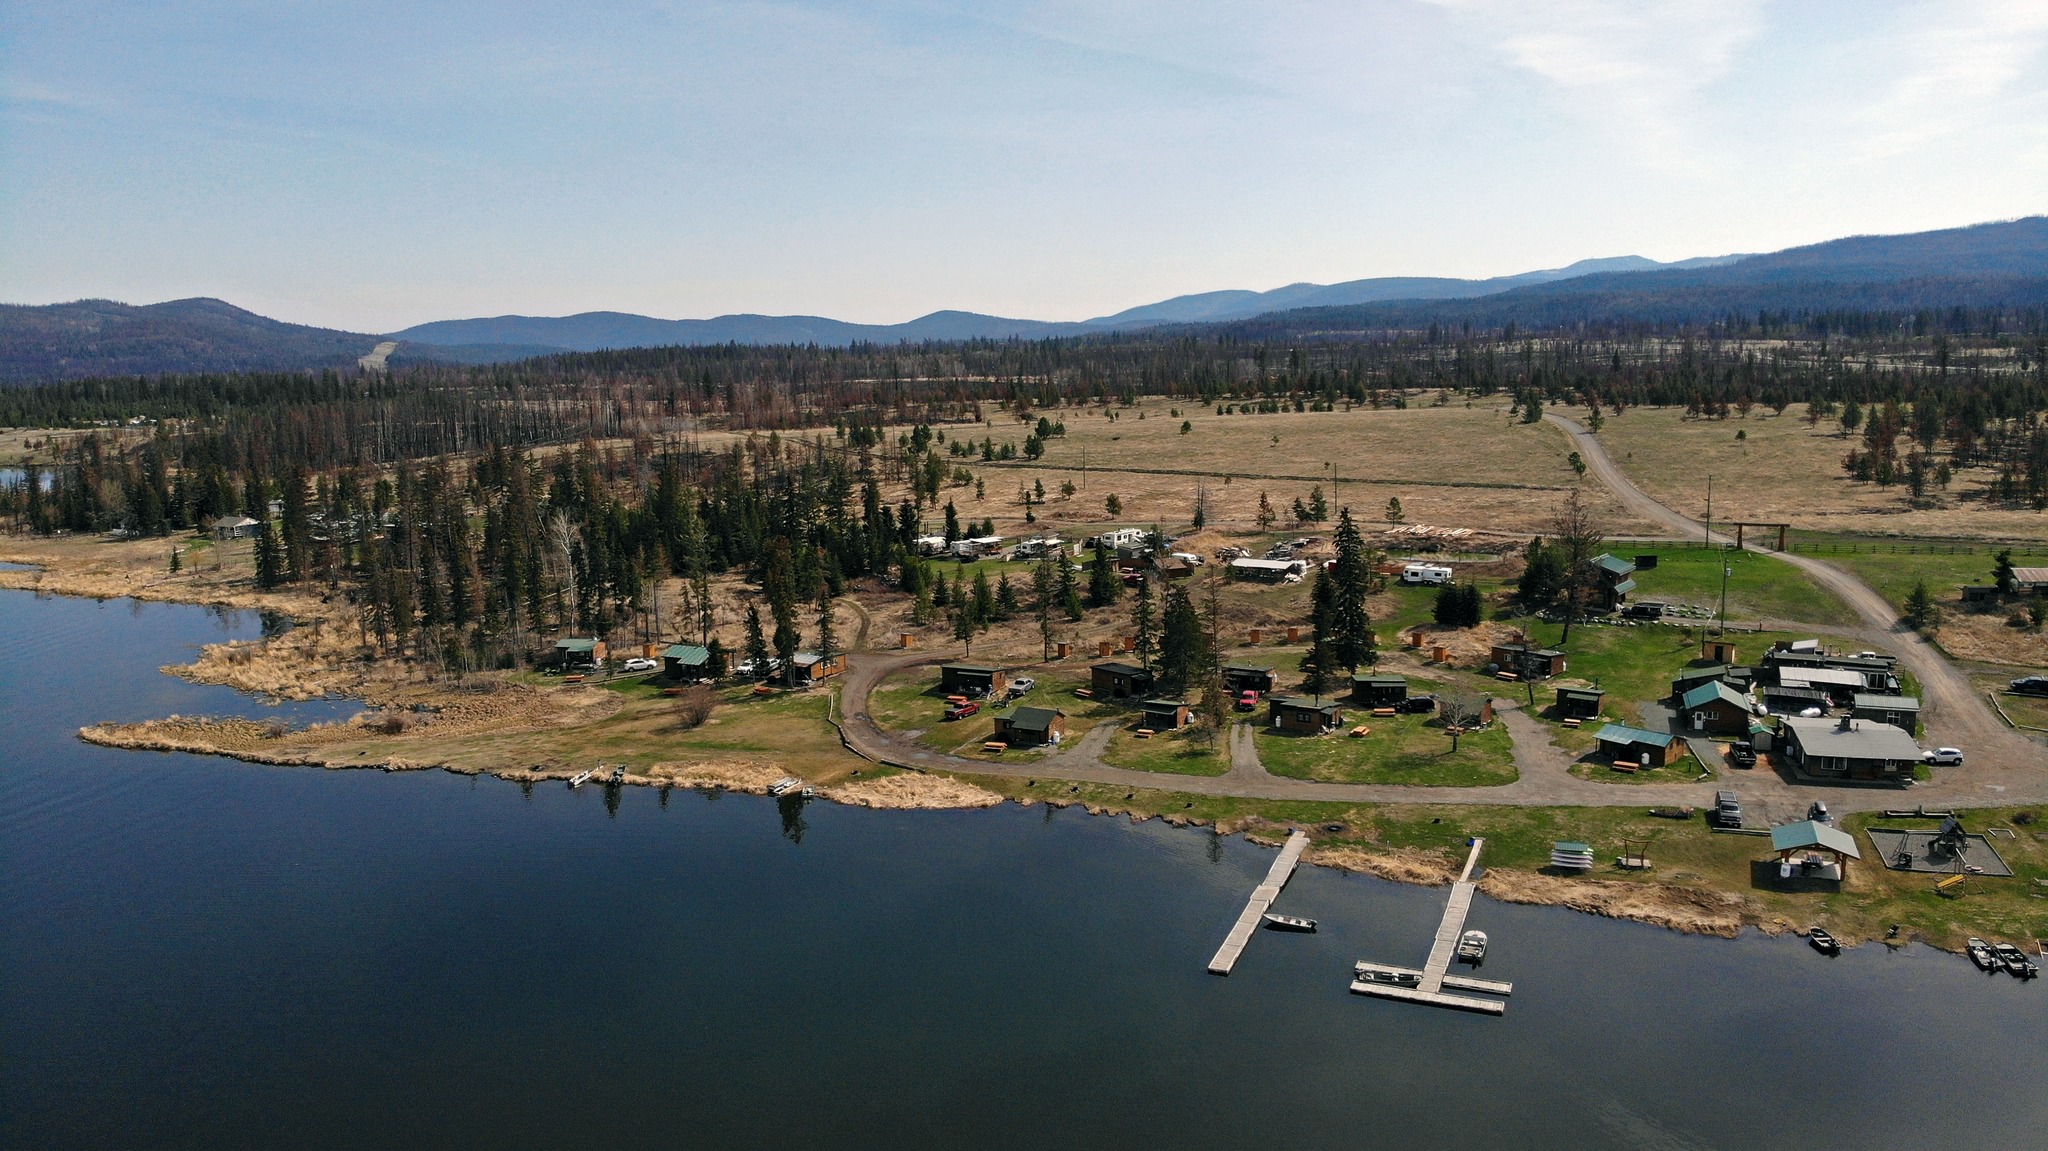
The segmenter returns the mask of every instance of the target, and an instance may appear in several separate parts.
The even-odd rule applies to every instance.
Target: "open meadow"
[[[1796,407],[1777,417],[1757,408],[1745,419],[1688,419],[1681,408],[1644,408],[1606,419],[1598,437],[1628,477],[1652,497],[1697,520],[1705,516],[1708,476],[1713,477],[1713,517],[1717,524],[1739,520],[1791,523],[1794,527],[1819,532],[2011,541],[2048,541],[2048,512],[1992,505],[1983,499],[1985,485],[1996,476],[1991,468],[1961,469],[1946,492],[1931,487],[1925,506],[1915,507],[1903,482],[1889,487],[1853,480],[1841,467],[1845,454],[1862,446],[1861,438],[1843,436],[1839,423],[1830,419],[1810,428]]]

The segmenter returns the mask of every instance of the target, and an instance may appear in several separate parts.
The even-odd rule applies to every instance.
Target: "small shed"
[[[221,516],[210,524],[213,537],[219,541],[252,538],[257,534],[259,525],[257,520],[246,516]]]
[[[1558,716],[1562,718],[1590,719],[1601,715],[1604,705],[1604,690],[1589,688],[1559,687],[1557,691],[1555,709]]]
[[[1357,673],[1352,676],[1352,696],[1359,704],[1370,707],[1389,707],[1405,701],[1408,694],[1408,686],[1405,677],[1398,675]]]
[[[1175,730],[1187,725],[1191,712],[1189,705],[1184,700],[1159,698],[1144,700],[1139,706],[1143,716],[1142,726],[1153,731]]]
[[[663,672],[665,677],[672,679],[697,679],[715,676],[723,672],[723,668],[713,668],[711,654],[707,646],[679,643],[670,646],[663,652]]]
[[[1502,670],[1516,673],[1525,679],[1545,678],[1565,673],[1568,668],[1567,655],[1560,650],[1534,647],[1521,644],[1498,644],[1491,648],[1491,660]]]
[[[994,735],[1013,747],[1028,747],[1059,743],[1066,733],[1065,712],[1056,709],[1037,707],[1019,707],[1009,714],[997,716],[994,721]]]
[[[940,687],[943,693],[982,696],[996,694],[1007,690],[1008,678],[1004,670],[996,666],[961,662],[941,664]]]
[[[1772,847],[1780,861],[1780,877],[1834,880],[1838,882],[1844,878],[1849,860],[1860,860],[1860,852],[1851,834],[1832,826],[1812,820],[1807,820],[1771,828]]]
[[[1651,766],[1664,766],[1676,761],[1684,751],[1684,744],[1671,735],[1619,724],[1606,724],[1595,736],[1600,753],[1613,759],[1639,764],[1647,762]]]
[[[1737,645],[1732,641],[1724,639],[1708,639],[1703,642],[1703,654],[1705,658],[1724,665],[1733,665],[1737,659]]]
[[[1093,665],[1091,669],[1091,688],[1096,695],[1114,698],[1125,698],[1144,695],[1150,692],[1154,681],[1153,673],[1141,666],[1112,661]]]
[[[1234,663],[1224,665],[1221,670],[1223,686],[1226,693],[1235,696],[1247,690],[1256,691],[1262,696],[1270,693],[1276,685],[1276,675],[1271,669],[1250,664]]]
[[[845,670],[845,656],[839,652],[828,656],[807,652],[798,652],[793,661],[798,682],[818,682],[839,674]]]
[[[1893,725],[1911,734],[1918,734],[1918,721],[1921,705],[1917,698],[1907,696],[1858,693],[1853,696],[1851,714],[1855,717]]]
[[[609,656],[605,640],[586,637],[571,637],[558,640],[554,645],[553,656],[556,666],[564,670],[600,667]]]
[[[1341,708],[1334,702],[1319,702],[1309,697],[1285,696],[1270,698],[1270,726],[1276,730],[1304,734],[1320,734],[1335,730],[1342,722]]]
[[[1748,699],[1721,680],[1702,683],[1685,694],[1680,701],[1679,714],[1688,731],[1740,737],[1748,734],[1752,709]]]
[[[1607,610],[1612,611],[1621,607],[1629,593],[1635,590],[1636,584],[1633,578],[1637,564],[1608,553],[1603,553],[1590,561],[1596,581],[1595,592],[1596,601]]]

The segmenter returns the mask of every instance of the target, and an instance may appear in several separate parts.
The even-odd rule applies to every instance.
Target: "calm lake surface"
[[[1323,921],[1317,936],[1260,935],[1229,980],[1202,970],[1272,852],[1205,832],[1014,806],[967,813],[887,813],[675,791],[538,788],[431,773],[328,772],[94,748],[74,738],[83,723],[181,713],[280,715],[296,724],[353,712],[345,702],[277,707],[158,674],[205,642],[261,634],[254,614],[0,592],[0,928],[0,1076],[8,1147],[1237,1147],[1282,1141],[1312,1146],[1656,1148],[2042,1146],[2048,1127],[2048,981],[2029,986],[1922,948],[1860,947],[1831,962],[1794,940],[1705,940],[1556,910],[1477,903],[1471,921],[1495,941],[1484,974],[1517,983],[1504,1019],[1354,998],[1345,988],[1356,958],[1420,964],[1445,894],[1305,867],[1279,906]]]

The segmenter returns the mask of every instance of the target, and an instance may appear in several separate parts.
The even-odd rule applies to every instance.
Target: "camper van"
[[[1414,585],[1440,585],[1452,582],[1454,572],[1448,567],[1423,563],[1410,563],[1404,567],[1401,577],[1403,583]]]

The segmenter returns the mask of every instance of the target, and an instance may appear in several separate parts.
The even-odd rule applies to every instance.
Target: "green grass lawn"
[[[1607,760],[1574,763],[1568,770],[1574,776],[1594,782],[1629,785],[1686,783],[1711,781],[1716,775],[1688,754],[1668,765],[1632,773],[1614,771]],[[1704,771],[1706,779],[1700,779]]]
[[[1345,725],[1337,734],[1317,736],[1285,734],[1263,726],[1256,730],[1259,758],[1270,773],[1293,778],[1335,782],[1404,784],[1428,786],[1494,786],[1512,782],[1519,776],[1512,759],[1511,740],[1504,726],[1497,722],[1460,738],[1457,752],[1433,715],[1371,716],[1364,710],[1347,711]],[[1355,739],[1344,733],[1360,723],[1371,727],[1371,734]]]
[[[1227,736],[1218,736],[1211,743],[1198,728],[1192,725],[1173,732],[1161,733],[1145,739],[1135,738],[1129,725],[1117,729],[1102,753],[1102,759],[1115,766],[1138,770],[1187,775],[1214,776],[1225,774],[1230,768]]]
[[[901,733],[919,732],[914,741],[922,746],[949,753],[1011,760],[1046,756],[1057,750],[1051,747],[1020,749],[999,753],[984,752],[983,745],[994,737],[994,718],[1026,706],[1053,708],[1067,714],[1066,743],[1076,741],[1096,724],[1132,713],[1112,703],[1083,699],[1072,694],[1086,679],[1035,672],[1036,687],[1024,697],[999,709],[985,701],[980,712],[963,720],[945,721],[942,716],[949,705],[938,687],[941,672],[935,665],[893,675],[869,694],[869,715],[885,730]]]
[[[1563,648],[1568,654],[1568,675],[1559,678],[1586,681],[1608,692],[1604,712],[1619,723],[1639,724],[1642,718],[1634,705],[1668,698],[1672,678],[1700,657],[1700,629],[1662,624],[1635,627],[1575,625],[1569,643],[1561,643],[1562,624],[1538,622],[1528,628],[1534,642]],[[1728,635],[1738,646],[1738,661],[1754,664],[1774,642],[1812,637],[1793,632],[1740,632]],[[1536,684],[1539,707],[1554,699],[1555,687]],[[1524,690],[1517,685],[1504,685],[1498,690],[1505,695]]]
[[[1935,598],[1957,598],[1957,587],[1964,584],[1989,585],[1992,581],[1997,546],[1978,541],[1962,542],[1885,540],[1854,536],[1795,533],[1792,545],[1795,551],[1825,560],[1852,571],[1893,604],[1902,604],[1918,580],[1925,580]],[[2048,550],[2036,545],[2019,545],[2012,550],[2015,566],[2048,566]]]
[[[1657,567],[1637,570],[1631,599],[1683,603],[1719,611],[1722,587],[1722,556],[1726,555],[1728,617],[1731,622],[1762,620],[1848,626],[1860,619],[1850,607],[1781,559],[1753,552],[1693,548],[1616,546],[1616,554],[1631,559],[1638,555],[1658,555]]]

